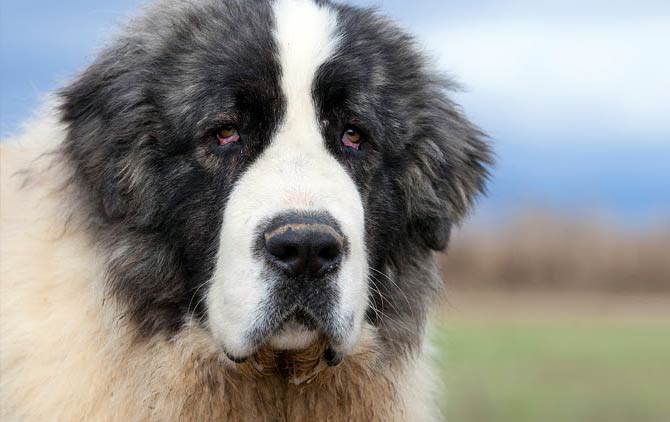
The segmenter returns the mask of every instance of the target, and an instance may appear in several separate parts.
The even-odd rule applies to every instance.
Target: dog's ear
[[[74,165],[76,182],[84,187],[89,192],[103,216],[112,219],[124,218],[130,213],[138,209],[138,202],[142,201],[144,210],[148,204],[133,185],[133,180],[139,180],[140,174],[151,160],[151,149],[142,147],[156,140],[157,120],[151,98],[146,88],[146,78],[151,76],[139,69],[145,69],[146,55],[138,42],[131,39],[125,39],[101,52],[96,61],[69,85],[60,92],[60,106],[61,118],[67,128],[67,136],[63,146],[65,155]],[[140,160],[144,162],[129,162]]]
[[[406,196],[408,207],[407,211],[410,234],[425,246],[436,251],[441,251],[447,248],[452,225],[460,223],[469,210],[478,195],[484,193],[489,167],[493,162],[491,150],[483,133],[468,121],[456,105],[447,98],[446,90],[436,84],[432,92],[415,122],[415,136],[407,148],[409,164],[400,183]]]

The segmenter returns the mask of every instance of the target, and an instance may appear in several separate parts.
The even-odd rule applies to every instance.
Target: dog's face
[[[73,183],[80,186],[94,232],[108,254],[108,288],[143,335],[178,330],[188,324],[203,324],[232,359],[243,359],[265,344],[277,349],[301,349],[325,335],[337,355],[348,353],[356,344],[365,321],[380,325],[384,316],[370,306],[387,300],[398,318],[418,312],[433,288],[414,280],[391,279],[385,272],[389,265],[402,269],[403,263],[419,261],[446,247],[451,225],[460,219],[483,186],[489,153],[479,134],[444,96],[444,83],[433,77],[408,36],[372,12],[313,0],[162,2],[137,21],[72,85],[63,91],[63,118],[70,130],[63,150],[74,168]]]

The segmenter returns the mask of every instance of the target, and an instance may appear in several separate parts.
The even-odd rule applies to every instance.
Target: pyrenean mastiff
[[[440,419],[427,355],[426,328],[428,309],[442,284],[433,253],[446,249],[451,227],[461,221],[484,186],[491,154],[485,138],[446,96],[450,83],[432,70],[410,36],[374,11],[317,0],[162,0],[131,21],[86,70],[60,91],[21,136],[2,144],[1,420],[6,421],[430,421]]]

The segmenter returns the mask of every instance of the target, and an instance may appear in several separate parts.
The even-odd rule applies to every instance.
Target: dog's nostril
[[[334,259],[338,257],[341,252],[339,247],[338,245],[334,245],[330,244],[332,245],[328,245],[324,246],[320,251],[319,249],[318,255],[321,259],[328,260]]]
[[[286,260],[297,258],[299,254],[298,247],[293,245],[275,241],[276,242],[268,242],[267,245],[268,250],[271,254],[279,259]]]
[[[320,277],[336,268],[340,263],[343,250],[344,237],[334,225],[298,216],[294,218],[286,217],[280,220],[280,224],[274,224],[264,233],[265,249],[269,253],[271,262],[280,268],[290,276]]]

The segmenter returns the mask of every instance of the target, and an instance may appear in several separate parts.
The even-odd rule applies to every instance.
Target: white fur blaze
[[[367,259],[364,244],[364,217],[362,201],[354,182],[339,162],[327,151],[320,128],[312,94],[312,86],[319,67],[332,56],[338,44],[336,14],[327,7],[319,7],[311,0],[278,0],[274,6],[276,26],[275,32],[282,75],[281,87],[286,99],[286,113],[270,145],[235,185],[228,200],[224,214],[217,265],[207,300],[210,325],[215,336],[232,355],[245,356],[253,351],[243,335],[264,317],[261,304],[266,303],[269,281],[262,276],[263,264],[252,253],[257,228],[260,223],[286,211],[297,210],[327,212],[338,222],[349,241],[350,251],[340,268],[337,280],[339,299],[334,317],[348,336],[340,347],[346,350],[353,348],[359,336],[367,301]],[[353,321],[353,328],[343,329]],[[288,339],[282,338],[281,343],[286,345]]]

